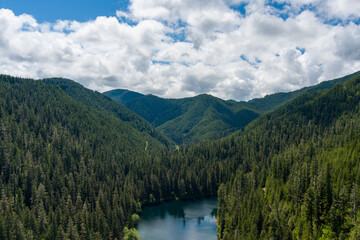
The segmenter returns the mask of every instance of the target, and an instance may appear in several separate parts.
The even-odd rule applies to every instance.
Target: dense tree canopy
[[[206,164],[188,159],[184,161],[183,154],[179,152],[170,153],[163,144],[146,133],[140,132],[130,124],[109,113],[85,105],[71,97],[58,87],[38,81],[1,76],[0,81],[0,159],[0,239],[26,239],[30,238],[61,239],[120,239],[124,237],[126,226],[131,234],[136,222],[132,214],[140,212],[142,205],[158,202],[164,199],[185,198],[216,194],[219,177],[215,174],[219,169],[218,163],[202,161]]]
[[[162,98],[152,95],[145,95],[127,90],[120,89],[104,92],[105,95],[122,104],[138,114],[144,118],[155,127],[159,129],[170,138],[178,144],[190,144],[201,141],[218,139],[245,127],[248,124],[262,114],[276,109],[289,101],[306,93],[323,89],[328,89],[338,83],[343,83],[352,77],[360,75],[360,72],[359,72],[340,78],[323,82],[314,86],[306,87],[292,92],[271,94],[263,98],[254,99],[247,102],[242,101],[238,102],[232,100],[226,101],[207,94],[203,94],[193,97],[178,99],[168,99]]]
[[[221,239],[358,239],[360,235],[359,213],[360,155],[360,78],[356,77],[341,85],[336,85],[329,90],[314,91],[302,95],[275,111],[262,116],[243,129],[223,139],[182,147],[178,150],[167,149],[162,142],[111,112],[92,105],[85,104],[56,86],[43,82],[0,75],[0,239],[137,239],[135,227],[142,206],[176,198],[192,198],[218,195],[218,234]]]
[[[221,239],[354,239],[360,238],[358,215],[360,171],[360,78],[356,77],[342,85],[335,85],[332,89],[308,94],[298,98],[282,108],[270,114],[265,115],[253,123],[242,133],[227,140],[231,144],[229,149],[236,149],[236,154],[227,158],[236,165],[236,173],[227,183],[220,185],[219,192],[218,232]]]

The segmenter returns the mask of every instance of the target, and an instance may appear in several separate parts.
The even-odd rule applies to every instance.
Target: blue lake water
[[[177,200],[169,202],[165,202],[159,205],[144,208],[141,214],[139,223],[137,229],[142,240],[204,240],[202,239],[211,240],[217,240],[216,230],[217,232],[216,221],[217,198],[203,198],[203,199],[187,201]]]

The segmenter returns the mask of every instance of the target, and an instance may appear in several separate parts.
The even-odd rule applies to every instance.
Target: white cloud
[[[344,29],[343,28],[341,32],[336,33],[334,37],[336,45],[336,50],[335,54],[339,56],[342,59],[346,61],[358,61],[360,58],[360,29],[357,25],[352,24],[351,25]]]
[[[352,18],[356,18],[360,17],[360,1],[356,0],[327,0],[326,3],[327,8],[329,16],[335,16],[344,19]]]
[[[28,15],[15,16],[11,10],[0,9],[0,73],[36,78],[59,76],[71,78],[90,88],[101,91],[117,88],[125,88],[146,93],[151,93],[164,97],[182,97],[191,96],[201,93],[210,93],[223,98],[230,99],[245,100],[280,91],[289,91],[354,72],[360,69],[360,29],[358,24],[347,22],[359,15],[357,1],[346,0],[322,1],[299,0],[277,1],[285,4],[282,10],[267,5],[265,0],[132,0],[128,12],[118,11],[116,17],[100,17],[90,22],[62,21],[40,24],[32,17]],[[246,16],[229,7],[246,3]],[[342,25],[331,25],[326,23],[332,17],[344,20]],[[311,7],[303,9],[304,4]]]

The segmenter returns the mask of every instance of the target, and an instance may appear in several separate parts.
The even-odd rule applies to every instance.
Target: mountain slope
[[[122,104],[126,104],[127,103],[143,97],[145,95],[135,92],[124,89],[118,89],[116,90],[110,91],[106,94],[105,95],[111,98],[117,102]]]
[[[183,111],[177,100],[165,99],[152,95],[146,95],[142,97],[134,100],[125,104],[125,106],[142,116],[154,126],[157,127],[165,123],[170,120],[175,118],[183,114]]]
[[[211,140],[220,138],[242,128],[262,114],[273,110],[295,98],[309,92],[324,89],[328,89],[338,83],[343,83],[352,77],[360,75],[360,71],[355,73],[341,78],[323,82],[317,85],[300,89],[296,91],[287,93],[278,93],[266,96],[267,97],[252,100],[247,102],[226,101],[205,94],[190,98],[178,99],[167,99],[161,98],[151,95],[144,95],[126,90],[115,90],[102,93],[117,101],[146,119],[154,126],[161,130],[170,138],[179,144],[184,143],[190,143],[202,140]]]
[[[123,121],[129,123],[133,127],[139,131],[148,134],[159,141],[165,145],[169,147],[173,145],[173,142],[165,136],[158,130],[142,118],[122,105],[117,103],[104,95],[95,91],[90,90],[75,82],[71,80],[60,78],[53,78],[51,79],[45,79],[41,81],[46,82],[44,83],[58,86],[70,96],[84,104],[88,106],[96,109],[100,111],[104,111],[118,118]]]
[[[360,171],[360,77],[353,78],[328,90],[315,91],[300,96],[274,111],[263,115],[248,125],[245,129],[219,140],[181,147],[178,151],[162,151],[162,144],[112,115],[85,105],[71,97],[58,87],[38,81],[15,78],[0,75],[0,239],[123,239],[127,228],[134,227],[141,206],[175,198],[192,198],[213,195],[218,191],[218,233],[222,240],[233,239],[360,239],[359,211]],[[149,154],[149,149],[153,149],[154,155]],[[216,98],[211,105],[217,106]],[[227,114],[218,111],[222,116]]]
[[[65,93],[60,87],[43,82],[0,75],[0,235],[0,239],[130,239],[133,234],[137,219],[142,206],[176,198],[194,198],[216,194],[219,178],[219,168],[216,163],[204,159],[191,163],[195,158],[187,158],[182,151],[171,151],[151,136],[132,127],[132,125],[105,111],[101,111],[86,105]]]
[[[190,143],[195,141],[217,139],[227,135],[234,131],[243,127],[258,116],[256,112],[246,109],[242,109],[236,112],[232,110],[231,105],[227,102],[212,96],[204,94],[191,98],[176,100],[182,114],[177,117],[170,120],[157,127],[176,142],[181,142]]]
[[[239,132],[226,139],[222,140],[223,161],[235,166],[236,175],[220,187],[218,193],[219,204],[218,215],[218,233],[221,239],[347,239],[360,239],[359,223],[355,216],[360,214],[358,207],[360,200],[357,196],[359,192],[360,163],[359,159],[360,147],[360,77],[356,77],[349,80],[342,85],[338,84],[334,86],[329,90],[313,91],[297,98],[275,111],[264,115],[247,126],[244,132]]]
[[[43,82],[0,75],[0,183],[1,189],[0,206],[0,239],[103,239],[114,238],[121,239],[125,236],[121,233],[125,226],[133,227],[135,223],[130,217],[140,209],[138,189],[134,179],[139,168],[134,169],[136,164],[142,165],[155,154],[164,150],[165,146],[149,135],[134,128],[131,124],[103,111],[99,111],[85,105],[71,97],[58,87]]]
[[[217,139],[235,131],[245,126],[259,115],[257,112],[246,108],[242,103],[233,103],[208,95],[204,94],[192,98],[176,99],[165,99],[150,95],[139,96],[135,99],[127,102],[124,105],[130,109],[143,117],[153,125],[162,131],[170,138],[179,144],[184,143],[190,143],[203,140],[208,140]],[[104,94],[120,102],[125,101],[115,93],[123,93],[123,91],[115,90],[114,91],[106,92]],[[234,104],[243,106],[242,108],[234,110]]]
[[[61,89],[49,84],[45,84],[45,81],[37,81],[10,77],[1,75],[2,90],[3,101],[5,101],[5,108],[9,108],[9,115],[15,114],[14,111],[18,114],[14,117],[17,119],[23,116],[27,119],[29,113],[34,114],[29,120],[32,127],[38,121],[53,125],[67,126],[67,130],[72,134],[77,134],[82,131],[86,132],[91,129],[91,136],[96,132],[99,136],[103,136],[104,140],[110,136],[105,137],[106,133],[101,133],[100,129],[104,129],[108,128],[112,130],[111,138],[117,138],[125,143],[120,146],[118,146],[119,150],[123,148],[120,152],[129,151],[129,152],[138,151],[145,148],[145,141],[151,144],[154,149],[158,149],[162,148],[162,144],[158,140],[153,138],[145,132],[141,132],[137,129],[133,127],[131,122],[124,121],[107,113],[107,111],[99,111],[94,108],[90,108],[73,98],[69,96]],[[125,113],[130,112],[129,118],[134,115],[125,108]],[[42,127],[40,124],[35,131],[39,131]],[[51,114],[45,112],[52,110]],[[23,107],[30,109],[25,111]],[[132,144],[136,141],[136,145]],[[88,103],[92,102],[90,99]],[[107,100],[111,103],[111,100]],[[101,125],[96,124],[101,123]]]
[[[303,88],[292,92],[284,93],[277,93],[265,96],[264,98],[260,98],[256,99],[246,102],[246,106],[251,109],[255,110],[262,113],[271,111],[277,108],[287,102],[303,94],[314,91],[318,90],[329,89],[337,83],[341,84],[354,77],[360,75],[360,72],[355,72],[355,73],[348,75],[344,77],[328,81],[325,81],[313,86]]]

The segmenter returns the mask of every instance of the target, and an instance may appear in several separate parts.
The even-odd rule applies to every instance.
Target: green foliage
[[[145,142],[156,152],[162,150],[161,144],[149,136],[138,131],[129,124],[113,116],[86,106],[70,97],[59,88],[36,81],[0,76],[0,146],[0,189],[2,193],[0,200],[1,210],[0,219],[2,231],[1,239],[12,239],[16,236],[32,236],[36,238],[65,238],[74,239],[83,238],[87,239],[91,236],[99,236],[98,239],[112,237],[122,239],[121,231],[130,221],[132,214],[138,211],[137,203],[139,194],[133,182],[133,176],[128,176],[136,162],[152,157],[144,150]]]
[[[265,96],[264,98],[260,98],[254,99],[246,103],[247,107],[255,110],[262,113],[272,111],[290,101],[295,98],[307,93],[319,90],[329,89],[336,84],[342,84],[348,80],[352,78],[360,75],[360,71],[355,73],[351,74],[344,77],[328,81],[321,82],[321,83],[314,86],[306,87],[292,92],[284,93],[277,93]]]
[[[218,139],[246,126],[250,122],[260,115],[255,111],[245,108],[244,103],[240,103],[225,101],[206,94],[200,95],[192,98],[176,99],[165,99],[150,95],[139,95],[131,101],[125,101],[123,98],[124,90],[116,90],[103,93],[122,104],[143,117],[153,125],[162,131],[166,135],[178,144],[185,143],[189,144],[200,141]]]
[[[320,238],[318,239],[321,240],[331,240],[335,238],[336,237],[334,232],[333,232],[331,227],[329,226],[324,226],[326,227],[322,229],[322,234]]]
[[[138,233],[136,229],[135,228],[129,229],[126,227],[124,229],[124,240],[138,240],[142,239],[138,236]]]
[[[135,213],[131,215],[131,221],[134,226],[137,224],[140,218],[138,214]]]
[[[149,201],[152,205],[153,204],[157,201],[156,200],[153,194],[150,194]]]
[[[45,83],[58,86],[70,96],[82,103],[97,110],[101,111],[106,112],[116,117],[125,122],[129,123],[132,127],[145,134],[149,135],[162,143],[168,147],[173,147],[174,143],[160,132],[160,131],[153,127],[149,123],[139,116],[120,104],[119,104],[100,93],[95,91],[90,90],[85,88],[79,84],[71,80],[60,78],[43,79],[42,81]],[[114,91],[117,93],[119,91]],[[129,95],[130,93],[126,94]]]
[[[143,97],[144,95],[142,94],[127,90],[123,89],[115,89],[117,90],[113,90],[105,92],[103,94],[113,99],[117,102],[122,104],[126,104],[127,103]]]
[[[233,160],[229,155],[224,155],[228,162],[233,165],[237,172],[228,182],[220,187],[218,191],[219,204],[218,217],[218,235],[223,239],[340,239],[355,238],[358,234],[358,221],[356,217],[359,213],[358,207],[359,202],[360,160],[360,97],[357,93],[360,89],[360,76],[349,80],[343,85],[338,84],[329,90],[315,91],[299,97],[274,112],[264,115],[250,124],[243,132],[239,132],[224,140],[232,144],[228,151],[236,150],[237,157]]]
[[[252,100],[248,102],[227,101],[205,94],[190,98],[178,99],[167,99],[161,98],[151,95],[144,95],[126,90],[119,89],[106,92],[104,94],[127,107],[144,118],[154,126],[161,130],[167,136],[178,144],[189,144],[201,141],[218,139],[243,128],[263,113],[272,111],[301,95],[318,90],[329,89],[337,83],[343,83],[347,80],[360,74],[359,72],[331,81],[326,81],[314,86],[287,93],[278,93],[266,96],[267,97]]]
[[[196,162],[194,150],[165,151],[161,143],[147,134],[139,131],[128,122],[122,120],[107,111],[100,111],[97,107],[88,106],[70,96],[60,88],[43,82],[0,75],[0,239],[105,239],[124,239],[124,227],[133,228],[136,223],[142,205],[150,204],[150,194],[158,201],[165,199],[174,199],[177,195],[186,198],[214,195],[217,189],[219,168],[215,162],[207,162],[205,158]]]
[[[139,239],[135,227],[142,206],[164,200],[218,195],[218,234],[221,239],[317,239],[322,238],[357,239],[359,235],[360,149],[360,77],[354,78],[341,85],[335,85],[329,90],[313,91],[297,98],[273,112],[264,115],[249,124],[246,128],[220,140],[180,147],[176,150],[166,150],[159,141],[105,107],[87,91],[75,96],[49,83],[0,75],[0,239]],[[198,112],[203,113],[199,126],[221,126],[221,120],[207,122],[203,119],[216,119],[229,113],[216,98],[201,95],[196,102],[186,101],[182,103],[193,107],[184,118],[184,128],[195,127],[189,122]],[[200,112],[207,106],[207,110]]]

